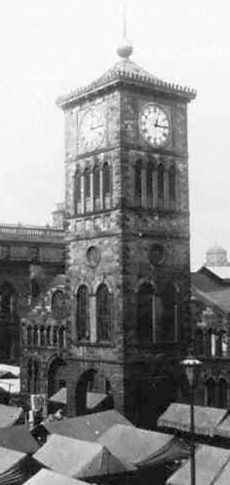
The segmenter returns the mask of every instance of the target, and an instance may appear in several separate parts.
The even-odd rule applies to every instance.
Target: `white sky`
[[[122,0],[0,0],[0,221],[8,223],[21,222],[41,225],[51,221],[50,214],[56,203],[64,199],[63,122],[62,114],[55,104],[56,97],[87,83],[103,73],[117,60],[116,48],[120,39]],[[196,88],[198,92],[197,99],[189,107],[190,192],[192,265],[196,267],[204,262],[206,249],[216,242],[227,248],[230,256],[230,222],[228,217],[230,204],[230,90],[230,0],[125,0],[128,7],[128,34],[134,45],[133,60],[157,76]]]

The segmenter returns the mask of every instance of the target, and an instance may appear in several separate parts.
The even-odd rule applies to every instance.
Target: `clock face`
[[[104,137],[105,131],[105,111],[103,106],[97,106],[90,109],[84,113],[80,123],[79,136],[80,148],[86,151],[90,151],[98,147],[102,142]]]
[[[164,109],[157,105],[153,103],[148,104],[144,105],[140,112],[139,119],[139,128],[141,134],[148,143],[155,147],[159,147],[165,145],[169,141],[170,125],[168,116]]]

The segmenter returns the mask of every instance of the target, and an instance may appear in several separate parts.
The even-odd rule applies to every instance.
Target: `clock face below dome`
[[[95,149],[100,146],[104,138],[105,132],[106,122],[105,111],[104,106],[95,106],[91,108],[84,112],[80,122],[79,133],[79,138],[80,146],[82,151],[90,151]]]
[[[139,129],[142,136],[151,146],[155,147],[159,147],[163,146],[167,144],[169,140],[170,130],[170,125],[169,118],[166,112],[163,108],[156,104],[152,103],[148,103],[143,106],[140,112],[139,117]]]

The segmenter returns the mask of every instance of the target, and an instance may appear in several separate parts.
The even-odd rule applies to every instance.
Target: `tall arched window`
[[[137,297],[137,330],[138,338],[140,342],[152,342],[153,338],[153,289],[151,285],[147,283],[140,286]]]
[[[38,330],[37,326],[34,326],[33,339],[33,344],[34,346],[38,346]]]
[[[45,330],[44,326],[41,326],[40,329],[40,344],[41,346],[45,346]]]
[[[218,385],[219,395],[219,407],[222,408],[227,408],[228,406],[228,386],[227,381],[223,378],[222,377],[219,381]]]
[[[162,295],[162,304],[163,304],[160,324],[161,326],[161,337],[163,341],[173,341],[178,339],[179,327],[180,327],[179,316],[179,305],[178,298],[177,289],[171,281],[169,281],[164,288]]]
[[[158,196],[158,203],[161,207],[163,205],[164,199],[164,169],[163,164],[160,164],[157,169],[157,178]]]
[[[175,166],[171,166],[169,170],[169,198],[170,204],[174,204],[176,200],[176,173]]]
[[[47,346],[50,346],[51,344],[51,328],[49,325],[46,330],[46,338]]]
[[[222,357],[223,353],[222,355],[222,340],[223,336],[222,332],[218,332],[216,335],[216,356],[218,357]]]
[[[97,291],[96,298],[97,320],[97,340],[100,342],[107,342],[111,340],[112,336],[112,319],[111,310],[112,312],[111,305],[111,296],[106,285],[101,283]]]
[[[78,340],[88,340],[90,336],[89,319],[89,296],[87,287],[85,285],[81,285],[78,290],[77,295],[77,307],[76,322],[77,336]]]
[[[94,210],[100,210],[100,170],[98,166],[97,165],[94,169],[93,174],[93,188],[94,206]]]
[[[151,162],[149,162],[147,166],[146,175],[146,182],[147,200],[147,206],[148,208],[152,208],[153,204],[153,167]]]
[[[208,357],[211,356],[212,346],[212,331],[210,328],[206,333],[206,354]]]
[[[77,171],[75,175],[74,186],[75,184],[74,190],[75,208],[75,213],[80,213],[82,212],[81,201],[81,176],[79,171]]]
[[[216,402],[216,392],[215,394],[216,387],[215,382],[213,378],[209,378],[206,383],[207,399],[207,406],[213,407],[211,406],[214,406],[215,408]]]
[[[141,160],[139,160],[136,162],[135,169],[135,183],[134,181],[135,187],[135,204],[139,207],[141,206],[142,198],[142,165]]]
[[[0,309],[1,317],[3,318],[7,318],[11,316],[14,316],[16,312],[16,299],[15,290],[11,283],[6,282],[1,286],[0,291],[0,298],[1,296],[0,305]]]
[[[34,381],[33,390],[34,394],[37,394],[38,393],[39,385],[39,365],[38,361],[35,360],[34,363]]]
[[[103,167],[103,200],[104,208],[109,209],[110,207],[111,188],[111,178],[110,167],[108,163],[106,162]]]
[[[85,205],[85,209],[86,211],[90,211],[91,207],[90,200],[91,191],[90,190],[90,173],[89,169],[86,169],[84,175],[84,187]]]
[[[27,329],[27,344],[29,347],[32,343],[32,330],[31,326],[28,326]]]
[[[197,355],[203,355],[204,353],[204,334],[202,329],[197,329],[195,336],[196,351]]]
[[[65,330],[63,326],[62,325],[59,329],[59,345],[62,349],[64,346],[64,334]]]
[[[58,340],[58,335],[57,326],[53,326],[53,345],[56,346],[57,346]]]
[[[29,394],[33,392],[32,386],[32,382],[33,366],[33,362],[31,358],[28,362],[27,369],[27,391]]]

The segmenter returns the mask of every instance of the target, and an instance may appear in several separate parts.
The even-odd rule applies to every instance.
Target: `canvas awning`
[[[38,463],[59,473],[65,474],[74,478],[85,478],[110,475],[123,474],[133,469],[121,460],[111,454],[111,452],[98,443],[93,443],[62,436],[53,434],[43,446],[35,453],[33,457]]]
[[[153,455],[163,449],[173,440],[173,436],[168,434],[140,429],[133,426],[118,425],[112,427],[99,438],[97,442],[105,446],[114,455],[120,459],[124,459],[128,463],[135,465]]]
[[[10,394],[19,394],[20,392],[20,379],[16,378],[4,378],[0,379],[0,388]]]
[[[131,422],[126,419],[122,414],[115,410],[108,410],[102,412],[85,415],[72,418],[65,418],[60,421],[56,420],[50,421],[47,420],[43,422],[43,425],[47,431],[51,434],[53,433],[82,440],[89,441],[96,441],[101,435],[115,424],[120,424],[127,425],[131,426]]]
[[[66,475],[60,474],[56,472],[42,468],[37,474],[32,477],[27,481],[26,481],[24,485],[45,485],[43,484],[52,485],[88,485],[88,483],[84,481],[80,480],[74,479]]]
[[[162,448],[155,453],[149,455],[146,459],[134,464],[139,468],[144,468],[155,467],[164,464],[168,464],[176,461],[180,461],[186,459],[190,456],[190,446],[181,439],[174,437],[170,442],[166,444],[166,446]]]
[[[88,391],[86,397],[86,406],[88,410],[94,409],[96,407],[100,404],[104,402],[108,397],[108,395],[104,393],[94,392],[92,392]],[[67,403],[67,391],[66,387],[63,387],[60,389],[52,396],[49,399],[50,402],[62,405],[66,405]]]
[[[10,426],[16,423],[22,415],[23,414],[23,410],[21,407],[17,407],[8,405],[0,404],[0,426],[1,428],[5,427]]]
[[[224,467],[220,473],[220,474],[217,478],[214,483],[214,485],[229,485],[230,483],[230,462],[228,462],[225,467]]]
[[[221,448],[204,445],[201,445],[197,450],[195,454],[196,466],[196,483],[199,485],[213,485],[220,474],[221,471],[225,465],[229,462],[230,458],[230,450]],[[165,482],[169,485],[184,485],[190,483],[190,459],[181,467]]]
[[[0,485],[18,485],[19,483],[23,483],[28,478],[28,474],[25,473],[28,468],[28,462],[26,466],[23,466],[28,459],[26,454],[13,450],[8,450],[10,449],[0,447]]]
[[[226,438],[230,438],[230,416],[227,416],[217,427],[215,431],[215,435],[218,436]]]
[[[221,422],[227,414],[227,410],[201,406],[194,406],[194,415],[195,433],[204,435],[213,436],[217,427]],[[175,429],[180,431],[189,432],[190,428],[190,406],[186,404],[176,403],[172,403],[167,409],[160,417],[158,420],[158,427]]]
[[[22,425],[9,426],[11,427],[0,428],[0,446],[2,447],[32,455],[34,453],[38,450],[39,446],[37,442],[33,437],[30,432],[27,426]]]

